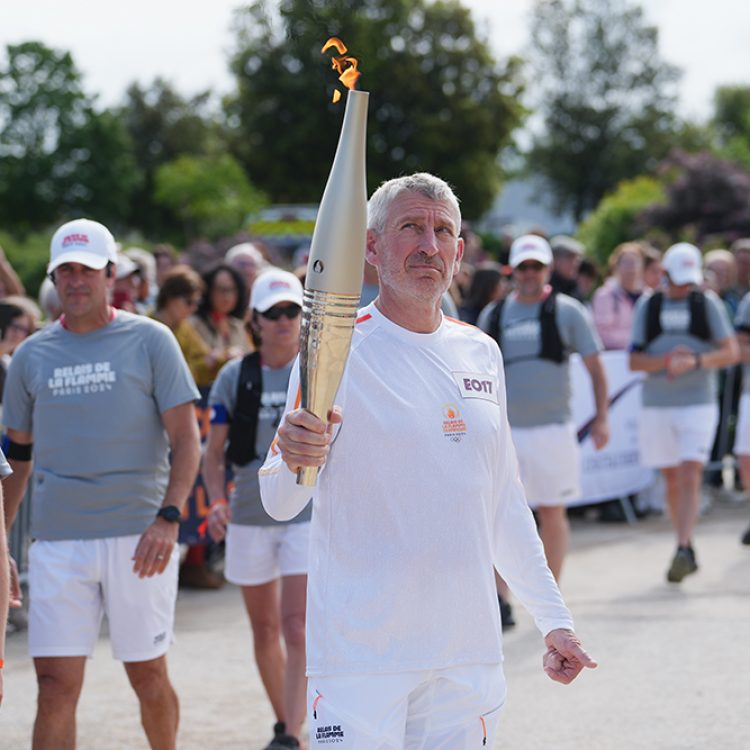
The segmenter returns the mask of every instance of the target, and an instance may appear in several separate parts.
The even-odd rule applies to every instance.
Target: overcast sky
[[[232,81],[227,70],[227,56],[233,44],[230,28],[232,10],[242,4],[235,0],[213,0],[193,3],[182,0],[128,0],[116,3],[91,0],[0,0],[0,51],[9,43],[38,39],[50,46],[70,50],[79,69],[83,71],[85,91],[99,94],[102,105],[119,103],[129,82],[149,83],[157,74],[167,78],[185,95],[211,88],[219,94],[231,88]],[[734,0],[646,0],[641,4],[649,21],[659,26],[661,57],[685,71],[681,86],[681,114],[698,119],[709,117],[715,86],[723,84],[750,84],[750,3]],[[521,52],[528,43],[528,11],[534,0],[462,0],[472,11],[481,28],[487,28],[495,54],[499,57]]]

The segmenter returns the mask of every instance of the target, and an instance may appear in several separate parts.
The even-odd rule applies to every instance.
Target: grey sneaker
[[[299,748],[300,746],[299,741],[293,736],[286,734],[286,725],[282,722],[277,722],[274,726],[274,737],[264,750],[283,750]]]
[[[678,547],[667,574],[667,581],[674,583],[679,583],[688,575],[697,571],[698,567],[693,549],[690,547]]]

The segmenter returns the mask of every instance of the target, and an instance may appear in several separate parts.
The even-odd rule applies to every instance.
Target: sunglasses
[[[537,262],[523,262],[516,267],[516,270],[522,272],[529,271],[529,270],[537,272],[542,270],[545,266],[541,263]]]
[[[264,312],[260,313],[265,319],[272,321],[276,321],[283,317],[285,317],[290,320],[297,318],[301,312],[301,307],[294,303],[293,305],[284,307],[276,306],[272,307]]]

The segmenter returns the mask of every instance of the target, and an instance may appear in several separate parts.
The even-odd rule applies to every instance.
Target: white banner
[[[640,465],[638,445],[638,416],[641,406],[641,382],[644,374],[631,372],[628,367],[628,354],[623,351],[605,351],[600,354],[608,382],[610,440],[603,450],[596,452],[589,433],[589,427],[595,413],[595,405],[590,377],[580,357],[574,354],[571,358],[572,409],[574,423],[578,429],[582,466],[582,499],[575,504],[591,503],[618,498],[643,490],[654,481],[654,471]]]

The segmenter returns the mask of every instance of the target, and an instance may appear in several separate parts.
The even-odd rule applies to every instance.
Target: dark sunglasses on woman
[[[283,316],[290,320],[292,320],[299,316],[301,312],[301,306],[294,304],[293,305],[284,307],[276,306],[272,307],[265,312],[259,313],[266,319],[273,321],[279,320]]]

